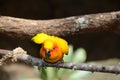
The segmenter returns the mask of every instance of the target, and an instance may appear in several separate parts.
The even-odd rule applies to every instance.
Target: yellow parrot
[[[47,34],[43,33],[39,33],[33,37],[32,40],[34,43],[38,44],[42,44],[42,46],[40,50],[40,54],[41,58],[43,58],[44,61],[50,63],[56,63],[63,60],[63,57],[65,53],[67,56],[68,52],[68,45],[67,41],[61,38],[55,36],[51,36]]]

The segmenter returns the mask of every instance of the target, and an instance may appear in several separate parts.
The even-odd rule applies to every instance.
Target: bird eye
[[[55,48],[54,46],[53,51]]]

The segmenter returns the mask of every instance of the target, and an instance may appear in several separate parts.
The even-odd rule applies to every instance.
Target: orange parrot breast
[[[44,44],[45,46],[44,42],[43,45],[41,46],[43,46],[40,50],[40,56],[47,62],[51,63],[55,63],[62,60],[63,59],[63,55],[65,55],[61,52],[61,48],[59,48],[57,44],[54,44],[53,48],[52,49],[46,48],[45,48]]]

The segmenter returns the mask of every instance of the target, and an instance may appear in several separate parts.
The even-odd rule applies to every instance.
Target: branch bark
[[[15,38],[32,38],[30,37],[38,33],[43,32],[53,35],[61,36],[65,36],[75,34],[83,34],[91,32],[104,32],[102,31],[114,32],[120,34],[120,11],[116,11],[118,12],[114,12],[104,13],[94,14],[78,16],[69,17],[60,19],[43,20],[32,20],[16,18],[12,17],[2,16],[0,18],[0,34],[5,34],[3,35],[9,36]]]
[[[58,64],[50,64],[43,61],[42,59],[36,58],[26,54],[26,50],[25,52],[22,48],[17,48],[12,51],[8,50],[0,49],[0,53],[6,55],[7,55],[8,53],[13,55],[11,57],[15,58],[14,57],[15,54],[16,56],[16,58],[28,64],[41,67],[54,67],[59,68],[57,67],[61,68],[70,69],[77,70],[81,70],[95,72],[102,72],[109,73],[120,74],[120,67],[118,66],[107,66],[99,65],[85,64],[78,64],[66,62]]]

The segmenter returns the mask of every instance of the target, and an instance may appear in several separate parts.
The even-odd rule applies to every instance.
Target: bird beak
[[[46,58],[50,57],[50,50],[47,49],[45,52],[45,54]]]

